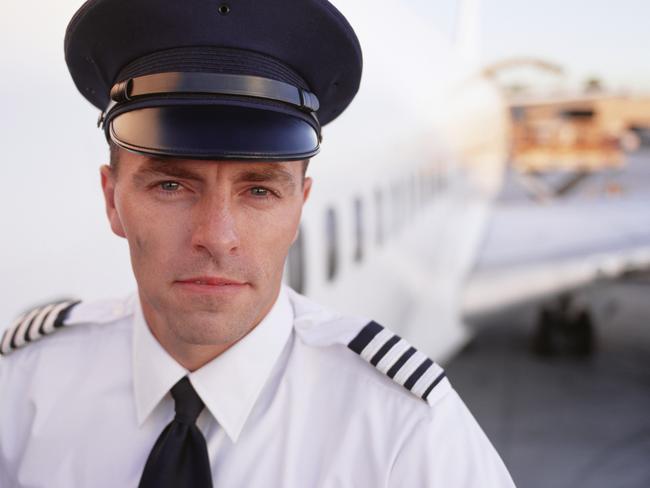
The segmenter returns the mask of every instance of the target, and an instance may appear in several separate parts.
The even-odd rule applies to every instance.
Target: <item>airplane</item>
[[[644,219],[650,204],[648,193],[647,150],[641,146],[644,132],[650,125],[650,99],[639,95],[616,94],[601,90],[596,92],[565,95],[515,97],[508,101],[514,121],[510,164],[503,190],[506,202],[496,212],[463,298],[466,319],[474,323],[486,321],[497,310],[503,311],[522,304],[538,306],[537,328],[532,339],[533,350],[543,355],[552,355],[562,352],[587,356],[596,349],[594,315],[603,315],[585,297],[585,291],[608,281],[650,269],[650,233]]]
[[[478,254],[492,205],[501,185],[508,156],[511,127],[507,104],[500,90],[478,67],[479,1],[471,0],[450,1],[435,5],[419,0],[334,0],[354,27],[364,50],[364,70],[360,92],[347,111],[324,129],[322,151],[308,167],[315,184],[303,215],[300,235],[288,257],[285,278],[288,284],[320,302],[344,312],[370,317],[396,331],[440,363],[449,359],[472,337],[461,316],[462,289]],[[39,21],[16,0],[9,1],[2,35],[5,66],[13,66],[0,82],[4,108],[0,116],[5,162],[5,188],[0,197],[5,233],[0,245],[0,270],[5,282],[0,309],[0,330],[10,325],[17,312],[63,295],[89,300],[125,294],[135,290],[126,244],[112,235],[105,220],[97,167],[109,157],[102,133],[93,126],[98,114],[75,90],[64,65],[61,40],[68,20],[80,4],[77,0],[39,5]]]

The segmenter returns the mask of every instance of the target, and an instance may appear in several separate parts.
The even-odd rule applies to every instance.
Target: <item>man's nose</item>
[[[236,221],[231,203],[227,197],[213,196],[201,200],[195,205],[192,226],[192,244],[193,248],[205,250],[214,257],[226,254],[233,254],[237,252],[239,245],[239,239],[236,225]]]

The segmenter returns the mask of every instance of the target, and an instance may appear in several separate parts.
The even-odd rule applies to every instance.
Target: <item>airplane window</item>
[[[299,293],[305,293],[306,278],[305,259],[305,255],[304,230],[301,226],[296,240],[290,248],[287,258],[287,272],[286,276],[288,281],[289,286]]]
[[[429,187],[429,171],[424,171],[420,173],[420,177],[419,182],[420,188],[421,202],[423,206],[427,204],[430,200],[431,194]]]
[[[391,190],[392,210],[391,208],[392,220],[392,228],[399,231],[400,225],[400,200],[399,187],[395,182],[392,186]]]
[[[333,281],[337,274],[338,270],[338,225],[335,211],[333,208],[329,208],[326,213],[326,227],[325,231],[326,235],[326,275],[328,281]]]
[[[384,240],[384,222],[383,217],[384,213],[383,206],[383,196],[380,188],[375,189],[375,207],[376,213],[375,240],[378,245],[382,244]]]
[[[400,230],[403,226],[405,217],[405,197],[403,181],[396,184],[396,213],[397,225]]]
[[[439,185],[439,165],[437,164],[433,169],[428,176],[428,191],[430,195],[433,201],[438,195]]]
[[[417,182],[418,186],[419,204],[422,209],[428,202],[428,194],[426,190],[426,176],[424,171],[418,172]]]
[[[361,198],[357,197],[354,201],[354,224],[355,226],[354,230],[355,240],[354,261],[358,262],[362,261],[363,257],[363,246],[364,242],[363,223],[363,204]]]
[[[439,169],[439,187],[442,192],[446,190],[448,182],[448,168],[446,164],[442,164]]]
[[[431,180],[431,190],[435,195],[438,191],[442,192],[443,188],[442,179],[442,169],[439,163],[436,167],[435,171],[432,175]]]
[[[406,192],[407,188],[405,184],[405,180],[398,183],[398,222],[400,229],[404,226],[407,216],[408,211],[407,204],[407,198],[408,196]]]
[[[404,181],[400,181],[397,185],[397,221],[400,228],[404,227],[404,222],[406,218],[407,209],[406,206],[406,197],[408,196],[406,193],[406,186],[404,185]]]
[[[417,176],[414,172],[410,177],[409,184],[409,199],[410,209],[409,207],[410,216],[412,216],[417,212],[419,200],[418,199],[418,193]]]

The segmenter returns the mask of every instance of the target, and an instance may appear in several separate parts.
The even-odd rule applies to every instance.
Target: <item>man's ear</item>
[[[101,182],[105,203],[106,212],[112,231],[117,235],[124,238],[126,237],[118,211],[115,205],[115,186],[117,177],[113,169],[109,165],[104,165],[100,168]]]
[[[303,191],[303,204],[308,200],[310,193],[313,181],[311,177],[305,177],[303,184],[302,193]]]

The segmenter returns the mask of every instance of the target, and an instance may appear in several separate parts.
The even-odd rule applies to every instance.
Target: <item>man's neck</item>
[[[166,319],[155,311],[141,296],[140,301],[144,318],[148,328],[156,340],[173,359],[186,369],[190,371],[194,371],[200,368],[220,355],[237,342],[240,338],[231,342],[215,344],[194,344],[186,342],[179,338],[169,326],[167,326]]]
[[[171,333],[169,329],[161,328],[155,328],[148,325],[150,331],[155,338],[171,357],[186,369],[192,372],[200,368],[214,359],[231,347],[235,343],[211,345],[201,345],[182,343]],[[145,319],[148,324],[150,323],[145,314]]]

